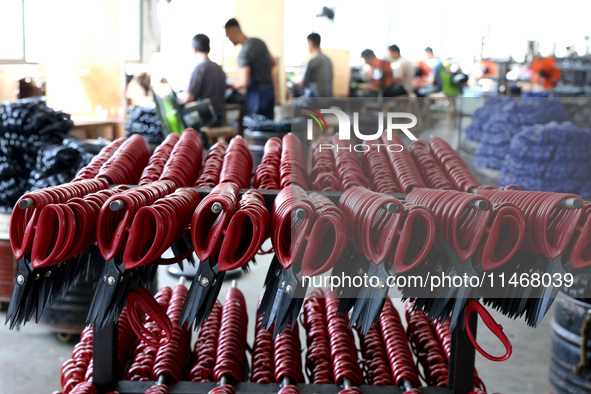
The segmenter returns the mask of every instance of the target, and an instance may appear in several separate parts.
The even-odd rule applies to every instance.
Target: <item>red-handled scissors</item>
[[[315,215],[313,224],[309,232],[306,237],[307,241],[302,260],[301,274],[305,276],[314,276],[319,275],[328,271],[336,264],[343,254],[345,249],[347,240],[346,233],[346,224],[343,212],[331,201],[326,197],[317,193],[310,193],[310,199],[314,205]]]
[[[254,258],[264,241],[268,238],[271,218],[269,213],[266,207],[264,199],[261,193],[255,190],[249,190],[243,195],[238,204],[238,208],[232,217],[225,232],[223,242],[219,252],[218,267],[220,271],[228,271],[242,267]]]
[[[517,252],[521,246],[525,236],[525,217],[522,211],[512,203],[504,203],[497,203],[493,205],[493,213],[490,219],[479,248],[472,259],[474,263],[482,262],[482,270],[487,271],[495,269],[503,265],[511,259]]]
[[[393,249],[393,266],[395,274],[403,274],[410,271],[416,267],[426,259],[436,238],[436,231],[435,220],[432,212],[429,208],[404,202],[404,219],[396,233],[398,237],[398,241]]]
[[[136,335],[146,342],[153,346],[158,347],[168,344],[172,337],[173,329],[173,325],[170,319],[159,303],[151,296],[149,292],[142,287],[138,287],[137,291],[130,291],[127,301],[127,305],[131,326]],[[161,334],[148,330],[144,325],[144,315],[146,315],[160,327]]]
[[[187,258],[192,252],[191,248],[173,259],[164,259],[160,257],[166,250],[178,241],[188,228],[191,217],[200,200],[200,194],[195,189],[179,189],[174,193],[158,200],[150,206],[141,207],[137,212],[130,228],[123,256],[124,269],[131,269],[140,267],[150,263],[165,264],[171,264]]]
[[[193,245],[196,253],[201,261],[205,261],[212,257],[217,256],[220,249],[227,226],[238,206],[239,190],[238,185],[232,182],[228,182],[217,185],[201,202],[194,213],[191,223]]]
[[[272,225],[271,236],[271,240],[277,257],[282,266],[286,269],[290,268],[293,262],[300,258],[305,249],[306,242],[306,238],[309,233],[313,223],[314,213],[314,206],[308,195],[300,186],[294,185],[289,185],[282,189],[275,199],[271,221]]]
[[[503,330],[503,327],[497,323],[487,310],[478,302],[474,300],[470,300],[466,306],[465,315],[465,325],[467,334],[476,350],[486,358],[492,361],[499,362],[507,360],[512,355],[512,346],[509,340]],[[493,356],[482,349],[474,337],[470,327],[470,317],[473,312],[477,312],[487,327],[503,344],[505,348],[505,353],[501,356]]]

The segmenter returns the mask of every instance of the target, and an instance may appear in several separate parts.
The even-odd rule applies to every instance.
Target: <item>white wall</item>
[[[481,39],[489,32],[485,47],[484,56],[497,57],[507,57],[511,55],[518,60],[522,60],[529,40],[539,41],[541,54],[548,55],[556,42],[557,56],[564,55],[566,45],[574,44],[580,55],[585,51],[584,35],[591,35],[591,25],[588,21],[591,9],[591,3],[587,0],[563,0],[559,2],[537,2],[514,0],[497,0],[485,2],[466,0],[450,0],[446,1],[428,0],[417,1],[401,0],[378,0],[348,1],[327,0],[320,2],[312,0],[286,0],[286,64],[291,65],[301,64],[306,48],[305,36],[314,29],[322,35],[323,46],[340,49],[350,49],[353,63],[358,62],[358,54],[366,47],[374,50],[378,56],[386,56],[388,44],[396,43],[401,49],[402,55],[412,60],[423,59],[425,46],[431,46],[437,55],[445,58],[452,57],[466,67],[470,65],[474,56],[479,56]],[[315,17],[323,5],[335,8],[336,17],[333,23]]]
[[[163,5],[160,14],[162,26],[162,39],[161,54],[158,64],[154,64],[154,75],[165,75],[175,90],[186,90],[190,74],[195,65],[191,44],[193,36],[200,33],[205,34],[210,38],[210,58],[221,65],[224,51],[232,50],[232,45],[225,36],[224,25],[229,18],[233,17],[234,9],[234,0],[173,0],[167,6]]]

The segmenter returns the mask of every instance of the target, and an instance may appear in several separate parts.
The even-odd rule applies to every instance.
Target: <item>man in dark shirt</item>
[[[260,114],[265,116],[270,119],[274,119],[274,108],[275,98],[271,70],[275,63],[265,43],[261,40],[257,38],[249,38],[243,33],[237,20],[232,18],[225,25],[226,34],[230,41],[235,45],[243,44],[238,57],[238,63],[239,67],[237,80],[233,84],[234,88],[245,92],[245,99],[244,104],[245,114]]]
[[[361,56],[371,69],[368,79],[369,81],[360,85],[360,89],[366,89],[376,94],[382,92],[383,96],[387,97],[389,96],[389,92],[393,85],[393,75],[390,62],[377,58],[374,52],[369,49],[367,49],[362,52]]]
[[[306,95],[317,97],[332,97],[333,93],[333,66],[330,58],[323,54],[320,47],[321,38],[318,33],[312,33],[307,37],[308,43],[308,47],[311,57],[304,69],[301,83],[300,84],[306,88]]]
[[[221,67],[216,63],[211,61],[208,56],[210,49],[210,40],[205,34],[199,34],[193,37],[192,44],[197,63],[191,75],[187,93],[186,103],[192,102],[201,99],[210,98],[214,111],[218,119],[214,127],[223,124],[225,104],[226,76]]]

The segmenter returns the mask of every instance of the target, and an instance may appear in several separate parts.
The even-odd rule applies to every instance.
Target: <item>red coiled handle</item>
[[[239,187],[234,183],[228,182],[217,185],[201,202],[194,213],[191,224],[193,246],[197,255],[202,262],[212,257],[217,255],[220,249],[226,229],[238,205]]]
[[[493,213],[490,220],[490,223],[486,230],[486,235],[474,257],[475,263],[482,262],[482,267],[484,271],[492,270],[501,266],[511,259],[517,252],[521,246],[525,235],[525,218],[523,214],[514,204],[506,203],[498,203],[493,205]]]
[[[219,182],[220,174],[222,167],[224,158],[228,145],[223,141],[217,143],[210,147],[203,164],[202,171],[200,175],[196,181],[194,186],[204,188],[214,188]]]
[[[448,178],[454,185],[457,191],[470,192],[481,186],[481,184],[472,173],[465,163],[448,143],[439,137],[431,137],[429,140],[429,146],[433,155],[436,159],[440,166],[445,172]]]
[[[588,267],[591,263],[591,202],[584,201],[583,210],[577,231],[577,235],[573,237],[575,240],[571,249],[570,258],[571,259],[573,268],[578,269]]]
[[[238,209],[231,218],[224,236],[224,240],[220,250],[218,263],[220,271],[227,271],[239,268],[243,266],[253,259],[263,243],[268,237],[270,229],[270,224],[271,218],[266,206],[263,196],[257,190],[248,190],[242,197],[238,205]]]
[[[277,258],[284,268],[288,268],[300,257],[304,250],[306,237],[309,233],[314,216],[314,206],[306,192],[299,186],[292,184],[281,190],[274,201],[272,212],[271,225],[271,239]]]
[[[279,173],[282,151],[281,140],[276,137],[272,137],[265,143],[263,157],[261,162],[255,170],[254,185],[256,189],[280,189],[280,177]]]
[[[136,335],[146,342],[153,346],[158,347],[165,345],[169,342],[172,336],[173,326],[169,318],[156,301],[145,289],[140,287],[137,291],[130,292],[127,303],[128,307],[131,326]],[[143,324],[144,314],[148,315],[151,321],[154,321],[160,329],[161,333],[149,331]]]
[[[411,204],[404,202],[404,223],[399,231],[399,238],[394,253],[393,265],[395,273],[400,274],[406,273],[419,265],[427,256],[436,239],[436,223],[432,211],[426,207]]]
[[[311,276],[316,276],[328,271],[335,265],[342,255],[345,249],[347,240],[345,218],[343,212],[326,197],[316,193],[312,193],[309,198],[314,206],[315,214],[315,220],[311,230],[308,236],[308,241],[303,255],[302,266],[302,275]]]
[[[377,264],[381,264],[389,254],[393,246],[404,215],[404,207],[400,201],[389,195],[372,192],[366,189],[358,187],[352,187],[344,192],[339,201],[339,207],[346,217],[347,231],[349,238],[359,252],[363,252],[367,259]]]

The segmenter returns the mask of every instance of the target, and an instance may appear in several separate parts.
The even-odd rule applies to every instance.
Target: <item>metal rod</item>
[[[487,201],[483,200],[475,200],[470,203],[470,207],[480,210],[484,210],[488,209],[489,205]]]
[[[302,219],[306,218],[307,215],[305,210],[301,208],[299,208],[295,210],[295,215],[298,219]]]
[[[568,198],[564,199],[558,203],[558,207],[565,208],[581,208],[582,204],[582,202],[580,199],[576,198],[572,197],[574,198]]]
[[[117,351],[118,345],[118,327],[117,323],[109,322],[102,328],[98,328],[96,324],[93,329],[93,382],[98,388],[100,392],[105,392],[113,389],[118,379],[119,372]]]
[[[403,386],[406,391],[409,391],[415,388],[411,381],[405,378],[403,380]]]
[[[223,208],[221,203],[218,202],[214,202],[211,207],[211,211],[215,214],[218,214],[222,209]]]
[[[24,209],[26,209],[35,205],[35,200],[32,198],[28,197],[21,200],[18,203],[19,208]]]
[[[227,375],[223,375],[220,379],[220,385],[230,385],[230,379]]]
[[[125,206],[126,205],[124,200],[117,199],[117,200],[112,201],[109,206],[109,207],[111,210],[112,211],[117,211],[124,208]]]
[[[387,203],[385,206],[385,208],[388,212],[393,213],[397,212],[398,210],[398,206],[394,203]]]
[[[448,376],[449,380],[448,386],[453,394],[467,394],[471,392],[473,388],[474,371],[475,353],[475,349],[465,329],[458,323],[451,333],[452,336]],[[472,314],[469,319],[470,329],[476,338],[477,320],[477,314]],[[460,314],[460,321],[464,320],[465,310]]]
[[[156,383],[160,385],[166,385],[166,376],[165,374],[160,374]]]
[[[351,381],[347,378],[343,378],[343,385],[344,389],[348,389],[352,387],[353,387],[353,385]]]
[[[292,385],[290,380],[288,376],[284,376],[282,380],[282,386],[284,387]]]

